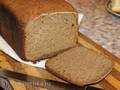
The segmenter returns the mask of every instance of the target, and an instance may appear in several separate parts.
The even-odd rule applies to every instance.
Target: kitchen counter
[[[106,5],[108,1],[109,0],[76,0],[72,1],[74,0],[69,0],[69,2],[71,2],[79,12],[84,14],[84,17],[80,26],[80,33],[87,37],[99,45],[104,48],[117,57],[120,58],[120,17],[117,17],[112,15],[108,13],[106,9]]]

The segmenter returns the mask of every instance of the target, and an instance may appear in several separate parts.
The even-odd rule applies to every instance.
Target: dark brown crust
[[[76,10],[68,3],[64,0],[29,0],[0,0],[0,30],[1,28],[0,32],[3,37],[10,45],[22,59],[28,61],[25,55],[24,45],[25,43],[25,36],[24,31],[26,27],[29,22],[30,21],[37,17],[41,14],[43,13],[60,12],[66,12],[64,11],[71,12],[76,12]]]
[[[15,17],[16,15],[19,20],[20,21],[24,23],[25,25],[26,26],[29,21],[32,20],[37,17],[41,14],[45,13],[58,12],[63,12],[67,11],[68,12],[72,12],[76,10],[68,3],[64,0],[0,0],[0,3],[4,4],[5,6],[9,8],[13,13],[14,11]]]
[[[22,29],[22,32],[20,32],[21,28],[20,29],[21,26],[18,21],[14,14],[8,9],[3,5],[1,3],[0,8],[0,33],[2,36],[14,50],[23,58],[25,57],[24,52],[24,46],[23,48],[24,44],[24,32]]]

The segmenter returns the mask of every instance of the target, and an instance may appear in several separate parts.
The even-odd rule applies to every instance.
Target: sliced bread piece
[[[78,46],[76,47],[71,49],[60,54],[55,57],[53,57],[47,61],[46,66],[47,70],[54,74],[55,75],[65,80],[74,84],[82,86],[82,85],[86,85],[90,84],[95,83],[103,79],[107,75],[109,74],[112,69],[113,64],[111,64],[113,63],[104,56],[99,53],[93,51],[82,46]]]
[[[77,17],[77,13],[75,9],[68,3],[64,0],[1,0],[0,3],[0,23],[1,27],[0,28],[0,32],[1,34],[4,38],[17,53],[23,60],[27,60],[34,61],[53,56],[62,51],[75,46],[77,41],[77,34],[78,26]]]

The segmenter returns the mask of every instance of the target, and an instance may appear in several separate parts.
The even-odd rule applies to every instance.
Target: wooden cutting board
[[[78,39],[80,44],[82,44],[84,46],[97,52],[99,52],[106,56],[108,59],[113,61],[114,65],[112,72],[102,81],[98,83],[99,85],[100,86],[106,90],[120,90],[120,58],[117,57],[112,54],[105,49],[101,46],[96,43],[87,37],[80,33],[79,34],[79,39]]]
[[[25,64],[23,64],[13,59],[7,55],[0,51],[0,67],[13,71],[29,75],[35,76],[41,78],[47,79],[54,80],[62,82],[64,82],[58,78],[54,76],[44,69],[40,68],[33,67]],[[30,85],[28,85],[25,83],[16,81],[12,79],[8,79],[13,87],[14,89],[15,90],[45,90],[47,89],[38,88],[37,86],[37,88]]]
[[[97,84],[95,86],[103,88],[106,90],[120,90],[120,63],[116,61],[119,61],[111,54],[99,46],[95,44],[95,43],[88,39],[84,36],[81,34],[80,33],[79,42],[79,43],[86,47],[94,50],[98,52],[100,52],[106,55],[107,55],[107,57],[111,60],[113,60],[115,64],[113,69],[111,73],[103,80]],[[35,76],[42,78],[49,79],[53,80],[62,81],[45,70],[40,68],[33,67],[28,65],[22,64],[18,62],[6,55],[2,52],[0,50],[0,66],[2,67],[13,71],[22,73]],[[14,89],[15,90],[46,90],[48,89],[38,88],[34,87],[30,85],[27,85],[23,83],[10,79],[9,80]]]

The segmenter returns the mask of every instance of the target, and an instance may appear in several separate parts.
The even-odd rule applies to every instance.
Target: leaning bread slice
[[[46,66],[46,67],[48,70],[49,71],[55,75],[71,83],[82,86],[83,85],[85,85],[95,83],[103,79],[104,77],[105,79],[105,76],[109,74],[112,69],[113,64],[112,63],[112,62],[99,53],[93,51],[81,46],[76,46],[78,47],[73,48],[58,55],[57,56],[52,58],[47,61]]]

